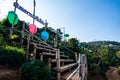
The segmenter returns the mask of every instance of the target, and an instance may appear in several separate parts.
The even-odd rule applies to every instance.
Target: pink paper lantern
[[[32,34],[36,34],[37,30],[37,29],[36,25],[32,24],[30,24],[29,29],[29,30]]]

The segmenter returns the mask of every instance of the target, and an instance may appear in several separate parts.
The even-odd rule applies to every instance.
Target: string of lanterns
[[[19,20],[17,14],[14,11],[10,11],[8,12],[7,18],[10,24],[15,25],[18,23],[18,21]],[[34,17],[33,17],[33,24],[31,24],[29,25],[29,30],[31,33],[33,35],[37,33],[37,28],[36,25],[34,24]],[[41,32],[41,37],[43,40],[48,40],[49,39],[49,33],[46,31],[46,28],[47,26],[46,25],[47,23],[45,24],[45,30],[43,32]],[[34,7],[35,7],[35,4],[34,4]],[[33,13],[35,15],[35,13]],[[34,9],[35,9],[35,8]],[[34,10],[35,11],[35,10]]]
[[[36,20],[45,26],[45,30],[42,32],[41,33],[41,38],[44,40],[48,40],[49,38],[49,34],[46,30],[46,28],[48,24],[49,23],[45,22],[40,18],[35,16],[35,8],[36,4],[35,0],[34,1],[34,10],[33,15],[28,11],[21,6],[16,2],[19,0],[15,0],[17,1],[13,3],[13,4],[15,8],[16,9],[17,8],[23,12],[25,13],[29,16],[33,18],[33,24],[30,24],[29,26],[29,30],[32,35],[36,34],[38,30],[37,29],[36,25],[34,24],[34,20]],[[19,19],[18,20],[18,15],[16,14],[16,10],[15,11],[9,11],[7,17],[8,20],[10,24],[14,25],[13,26],[17,24]],[[65,38],[69,37],[69,34],[64,34],[64,37],[67,37]],[[32,15],[28,15],[29,14],[27,13],[31,14]]]

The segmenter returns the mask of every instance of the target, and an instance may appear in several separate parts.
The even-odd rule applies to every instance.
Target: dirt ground
[[[115,67],[110,67],[110,69],[106,72],[106,76],[108,79],[109,80],[120,80],[120,74],[119,76],[118,71],[119,69]]]
[[[9,68],[5,66],[1,66],[0,64],[0,80],[21,80],[20,77],[20,70],[18,69],[9,69]],[[117,74],[117,70],[119,69],[115,68],[111,67],[113,68],[109,68],[111,69],[106,72],[106,76],[97,75],[93,75],[95,76],[89,74],[87,79],[90,80],[119,80],[120,79],[120,75]],[[74,80],[78,80],[78,74],[76,74],[76,77],[75,75]],[[115,75],[115,78],[118,78],[116,79],[111,79],[114,78]],[[108,77],[110,79],[107,79]],[[107,75],[107,78],[106,77]]]
[[[0,80],[20,80],[18,79],[19,77],[19,70],[17,69],[9,69],[5,66],[0,66]]]
[[[105,77],[107,76],[96,75],[92,76],[94,75],[89,75],[87,79],[90,80],[109,80]]]

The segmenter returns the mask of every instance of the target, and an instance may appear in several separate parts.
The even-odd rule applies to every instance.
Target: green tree
[[[69,45],[72,51],[73,50],[75,52],[79,52],[79,46],[78,45],[79,41],[75,38],[70,38],[68,41]]]

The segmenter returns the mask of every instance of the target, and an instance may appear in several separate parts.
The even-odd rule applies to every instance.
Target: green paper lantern
[[[12,11],[9,11],[8,14],[7,18],[9,22],[13,25],[16,25],[18,22],[18,17],[16,13]]]
[[[64,37],[69,37],[69,34],[64,34]]]

